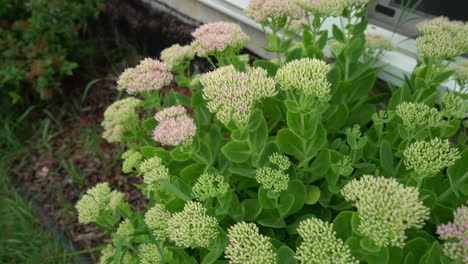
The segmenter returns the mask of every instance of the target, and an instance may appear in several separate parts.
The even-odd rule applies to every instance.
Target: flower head
[[[394,49],[394,45],[392,41],[380,35],[368,33],[366,36],[366,48],[373,50],[392,50]]]
[[[162,164],[162,160],[156,156],[145,160],[140,164],[140,170],[143,174],[144,182],[148,186],[148,190],[163,190],[163,185],[157,180],[162,179],[169,180],[169,170]]]
[[[468,263],[468,206],[463,205],[454,212],[454,221],[446,224],[439,225],[437,228],[437,234],[439,234],[440,238],[445,241],[443,245],[443,250],[446,256],[450,257],[453,260],[460,260],[464,263]]]
[[[263,188],[267,189],[268,190],[272,190],[276,192],[280,192],[286,190],[288,187],[289,180],[289,176],[287,174],[280,170],[276,170],[269,167],[263,167],[256,170],[256,178],[257,182],[261,184]]]
[[[111,190],[108,183],[99,183],[94,187],[88,190],[84,196],[77,202],[76,207],[78,212],[79,222],[84,224],[88,224],[97,221],[104,211],[109,210],[109,204],[111,197]]]
[[[161,52],[161,56],[160,56],[162,61],[172,66],[172,69],[179,66],[183,65],[188,61],[192,60],[194,58],[195,54],[195,50],[193,46],[189,45],[181,46],[179,44],[175,44],[170,47],[165,49]]]
[[[229,189],[229,184],[225,182],[223,175],[216,175],[207,173],[203,173],[197,180],[192,189],[192,196],[198,200],[203,201],[211,198],[223,196]]]
[[[216,117],[226,125],[231,121],[243,124],[247,123],[253,110],[255,103],[264,98],[275,96],[277,93],[275,89],[275,81],[271,78],[267,77],[267,73],[264,69],[258,68],[251,68],[245,73],[236,71],[235,67],[231,65],[230,66],[222,67],[216,70],[206,74],[202,77],[201,82],[204,86],[203,92],[203,96],[208,102],[207,107],[212,113],[216,113]]]
[[[158,142],[164,145],[173,146],[186,146],[191,144],[197,129],[193,119],[189,117],[184,107],[180,106],[173,106],[163,110],[155,115],[155,119],[160,122],[159,123],[153,132],[153,139]]]
[[[429,141],[416,141],[406,148],[403,153],[405,166],[409,170],[414,170],[418,174],[424,175],[437,173],[444,168],[453,165],[460,156],[458,149],[451,147],[449,140],[443,140],[439,138],[435,138]]]
[[[317,59],[305,58],[300,59],[289,62],[279,69],[275,77],[282,90],[289,90],[296,89],[305,94],[315,96],[321,99],[327,98],[329,95],[331,85],[327,79],[327,74],[331,68],[326,62]]]
[[[170,71],[171,65],[153,59],[147,58],[142,60],[139,65],[134,68],[129,68],[124,71],[120,76],[117,82],[119,90],[126,90],[128,93],[133,94],[139,92],[153,90],[159,90],[163,87],[167,85],[172,81],[173,77]]]
[[[148,228],[153,232],[155,236],[160,242],[164,242],[169,236],[168,221],[172,214],[161,204],[157,204],[145,213],[144,221]]]
[[[272,19],[282,18],[284,17],[292,19],[299,19],[303,17],[303,13],[297,4],[298,0],[252,0],[245,10],[245,12],[248,16],[254,20],[259,23],[267,23],[269,18]]]
[[[468,51],[468,24],[460,21],[449,21],[449,19],[445,17],[438,17],[421,23],[417,26],[422,35],[416,39],[416,44],[419,52],[427,56],[438,58],[454,58]]]
[[[349,4],[348,0],[299,0],[298,3],[299,6],[308,11],[313,13],[318,14],[325,16],[334,16],[332,17],[340,16],[343,12],[343,11]]]
[[[421,228],[426,220],[429,216],[429,209],[424,206],[422,202],[418,200],[419,192],[417,188],[413,187],[406,187],[398,182],[393,178],[378,177],[369,175],[365,175],[359,180],[354,179],[344,186],[341,192],[344,197],[347,201],[354,201],[359,215],[360,222],[357,229],[365,236],[372,240],[375,244],[383,247],[392,246],[403,247],[406,237],[405,230],[411,228]]]
[[[203,57],[208,56],[225,51],[225,50],[230,49],[237,51],[241,50],[243,47],[250,39],[242,30],[240,26],[236,24],[227,22],[215,22],[213,23],[205,24],[197,29],[192,35],[195,39],[193,46],[196,48],[198,55]]]
[[[396,113],[402,120],[404,125],[410,127],[421,127],[426,126],[433,127],[437,127],[443,124],[442,115],[437,109],[429,107],[429,106],[423,103],[403,102],[397,106]]]
[[[138,253],[140,264],[164,264],[163,259],[160,252],[158,248],[155,244],[147,243],[145,243],[138,246]]]
[[[207,215],[206,210],[201,203],[190,201],[185,204],[183,211],[174,214],[168,221],[169,238],[178,246],[196,248],[200,247],[207,248],[212,240],[216,238],[218,234],[218,229],[217,231],[218,223],[216,218]]]
[[[123,163],[122,164],[122,169],[124,173],[129,173],[134,171],[134,169],[138,168],[139,165],[143,157],[138,151],[134,150],[129,150],[122,154]]]
[[[284,171],[289,169],[290,165],[291,167],[291,163],[289,160],[286,156],[279,153],[274,153],[268,157],[269,161],[273,164],[277,165],[279,169]]]
[[[468,60],[464,60],[463,62],[458,65],[451,68],[454,72],[454,78],[461,87],[463,89],[466,84],[468,84]]]
[[[441,113],[448,118],[464,119],[467,115],[468,111],[468,103],[461,98],[460,96],[455,94],[456,93],[446,92],[442,97],[442,108]]]
[[[107,141],[111,143],[120,142],[123,138],[123,136],[126,132],[131,131],[138,126],[138,108],[141,102],[141,101],[133,97],[129,97],[115,102],[107,108],[104,114],[104,120],[102,123],[104,130],[103,136]]]
[[[295,258],[304,264],[326,264],[330,263],[351,264],[355,264],[360,263],[351,254],[350,248],[340,239],[336,237],[336,233],[332,228],[331,224],[323,221],[314,217],[312,217],[300,222],[297,230],[303,241],[298,247]]]
[[[116,212],[117,208],[122,204],[125,202],[125,194],[121,192],[115,190],[111,192],[110,197],[109,203],[109,207],[112,212]]]
[[[426,20],[417,24],[417,28],[421,33],[422,34],[426,35],[431,34],[437,34],[441,32],[448,31],[452,32],[461,31],[467,30],[465,23],[461,21],[451,21],[446,17],[441,16],[443,17],[439,17],[428,20]]]
[[[231,264],[272,264],[276,263],[276,254],[270,241],[269,238],[259,233],[259,228],[253,223],[240,222],[232,226],[228,230],[229,243],[225,250],[225,255]]]
[[[114,235],[113,240],[112,238],[113,243],[117,245],[122,240],[127,242],[128,243],[135,232],[135,228],[133,224],[130,220],[131,219],[126,219],[122,221],[117,229],[116,233]]]

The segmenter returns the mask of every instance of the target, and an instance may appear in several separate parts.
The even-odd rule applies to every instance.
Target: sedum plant
[[[424,61],[401,87],[375,97],[372,92],[379,68],[374,67],[376,58],[392,47],[391,43],[379,37],[364,34],[368,23],[365,17],[367,1],[338,0],[334,1],[308,0],[285,1],[263,0],[251,2],[245,13],[264,27],[269,46],[265,48],[277,57],[273,60],[255,60],[251,66],[240,53],[249,38],[238,25],[225,22],[208,23],[193,32],[194,40],[189,46],[173,46],[162,52],[161,59],[145,59],[138,65],[123,72],[118,82],[119,89],[127,92],[130,96],[117,102],[106,110],[103,135],[109,142],[122,144],[126,149],[122,156],[122,170],[142,177],[138,187],[148,199],[146,210],[138,210],[125,202],[123,193],[112,191],[109,184],[101,183],[89,190],[76,205],[82,224],[95,223],[106,231],[109,239],[102,253],[101,263],[247,264],[398,263],[463,263],[466,251],[463,247],[464,207],[467,197],[468,152],[466,148],[466,97],[459,93],[442,93],[434,87],[440,80],[453,74],[439,55],[423,51]],[[460,27],[460,23],[447,22],[444,18],[419,26],[423,34],[430,35],[441,27]],[[208,60],[214,68],[208,72],[191,73],[190,63],[195,56]],[[170,90],[167,94],[160,91],[174,79],[181,86],[190,86],[191,97]],[[333,25],[331,33],[321,28],[329,17],[337,17],[348,25]],[[333,60],[326,60],[324,50],[327,43],[331,45]],[[453,77],[460,81],[464,72],[459,70]],[[435,40],[422,45],[445,45]],[[441,107],[435,104],[441,97]]]

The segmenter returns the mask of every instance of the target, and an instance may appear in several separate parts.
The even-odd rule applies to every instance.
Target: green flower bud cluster
[[[269,240],[269,238],[259,233],[259,228],[253,223],[240,222],[232,226],[228,229],[228,233],[229,243],[225,250],[225,256],[229,261],[230,264],[276,264],[276,254],[273,249],[273,246]]]
[[[203,97],[208,101],[207,106],[211,113],[216,113],[216,116],[222,123],[227,124],[232,121],[242,124],[246,124],[250,117],[256,102],[264,98],[275,96],[277,92],[275,88],[275,81],[271,78],[267,76],[267,72],[261,68],[251,68],[245,73],[237,71],[234,66],[230,65],[205,74],[201,77],[201,82],[204,86],[203,93]]]
[[[104,114],[104,121],[101,123],[104,129],[103,136],[108,142],[112,143],[121,142],[123,138],[124,133],[129,132],[136,128],[138,125],[139,120],[138,117],[138,108],[141,102],[140,100],[132,97],[130,97],[115,102],[107,108]]]
[[[126,219],[121,222],[114,235],[112,240],[115,245],[119,244],[122,240],[126,243],[130,243],[131,238],[135,232],[135,228],[133,224],[130,220],[131,219]]]
[[[195,56],[196,50],[193,46],[189,45],[181,46],[179,44],[175,44],[170,47],[165,49],[161,52],[161,56],[160,56],[162,61],[172,66],[172,70],[174,68],[182,65],[188,61],[192,60]]]
[[[443,140],[439,138],[435,138],[429,141],[416,141],[406,148],[403,153],[405,166],[409,170],[414,170],[417,174],[424,175],[429,175],[437,173],[444,168],[453,165],[460,156],[458,149],[451,147],[449,140]]]
[[[286,156],[279,153],[274,153],[268,157],[269,161],[273,164],[277,165],[279,168],[279,169],[284,171],[288,170],[291,165],[291,164],[290,160]]]
[[[442,114],[438,110],[427,105],[423,103],[403,102],[397,106],[396,115],[400,117],[404,125],[412,128],[428,126],[429,127],[437,127],[443,125]]]
[[[144,182],[147,186],[148,190],[152,191],[159,190],[163,190],[163,186],[161,182],[157,181],[160,179],[164,179],[169,180],[169,170],[162,164],[162,160],[156,156],[145,160],[140,164],[140,170],[143,174]]]
[[[394,45],[392,41],[380,35],[368,33],[367,35],[366,33],[366,48],[372,50],[385,50],[389,51],[394,49]]]
[[[349,4],[348,0],[298,0],[298,5],[305,10],[314,13],[312,14],[317,14],[325,16],[334,16],[332,17],[340,16],[343,12],[343,11]]]
[[[140,164],[143,157],[138,151],[133,150],[129,150],[122,154],[123,163],[122,164],[122,169],[124,173],[129,173],[133,172],[136,168],[138,168]]]
[[[332,228],[331,224],[329,223],[313,217],[305,220],[301,221],[297,230],[303,241],[300,244],[297,249],[295,258],[299,260],[303,264],[329,264],[333,263],[348,264],[356,264],[360,263],[351,254],[350,248],[340,239],[336,237],[336,233]]]
[[[168,221],[171,217],[171,213],[161,204],[157,204],[145,213],[144,221],[148,228],[152,231],[154,235],[160,242],[164,242],[169,236]]]
[[[203,173],[197,180],[192,189],[192,196],[200,201],[204,201],[210,198],[220,197],[226,194],[229,189],[229,184],[225,182],[223,175],[216,175],[207,173]]]
[[[297,90],[306,95],[314,96],[323,100],[329,97],[331,86],[330,82],[327,79],[327,75],[331,68],[326,62],[317,59],[303,58],[302,59],[294,60],[285,64],[284,66],[279,69],[275,77],[277,82],[283,90]]]
[[[468,26],[466,23],[457,21],[450,21],[444,17],[441,17],[418,24],[418,28],[423,35],[416,39],[416,45],[419,52],[427,56],[442,59],[448,58],[449,59],[454,58],[464,53],[468,50]]]
[[[124,194],[117,191],[111,191],[108,183],[99,183],[94,187],[88,190],[84,196],[77,202],[76,207],[78,212],[79,222],[85,224],[87,224],[98,221],[99,217],[107,212],[109,213],[115,210],[120,203],[123,203]]]
[[[455,78],[457,81],[468,81],[468,60],[464,60],[463,62],[458,65],[451,68],[454,72]]]
[[[467,116],[468,112],[468,103],[465,101],[459,96],[454,93],[448,92],[446,92],[442,97],[442,109],[441,111],[444,116],[448,118],[463,119]]]
[[[369,175],[365,175],[358,180],[354,179],[344,186],[341,192],[344,197],[347,201],[354,201],[358,212],[360,221],[358,227],[359,232],[379,246],[385,247],[390,246],[403,247],[406,237],[405,230],[411,228],[421,228],[429,217],[429,208],[425,207],[422,202],[418,200],[419,192],[417,188],[413,187],[407,187],[399,183],[393,178],[378,177]]]
[[[169,238],[178,246],[196,248],[202,247],[203,248],[207,248],[212,240],[216,239],[219,231],[217,230],[218,224],[216,218],[207,215],[206,210],[201,203],[192,201],[190,201],[185,204],[183,211],[175,213],[169,220],[168,223]]]
[[[138,250],[139,264],[164,264],[163,259],[160,252],[158,248],[155,244],[147,243],[139,245]]]
[[[264,167],[257,169],[256,174],[256,179],[259,184],[264,188],[268,190],[271,190],[275,192],[280,192],[286,190],[288,187],[289,180],[289,176],[285,172],[290,166],[290,162],[287,157],[278,153],[274,153],[268,157],[271,163],[276,165],[280,169],[274,169],[270,167]]]

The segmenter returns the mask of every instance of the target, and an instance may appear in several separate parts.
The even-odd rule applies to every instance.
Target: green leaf
[[[305,200],[305,204],[312,205],[318,202],[318,201],[320,197],[320,188],[316,186],[313,185],[309,185],[305,188],[307,188],[307,192]]]
[[[332,31],[333,37],[337,40],[341,42],[344,42],[345,40],[345,36],[343,32],[339,29],[337,25],[333,24]]]
[[[262,208],[258,200],[256,199],[246,199],[241,202],[241,206],[244,213],[243,214],[243,219],[246,221],[254,221],[261,212]]]
[[[276,138],[277,144],[281,151],[284,153],[294,156],[300,160],[303,160],[306,156],[305,142],[290,130],[286,128],[285,129],[281,129],[277,134]]]
[[[221,150],[226,157],[231,161],[236,163],[240,163],[244,162],[248,160],[250,156],[250,150],[248,144],[244,142],[238,142],[234,141],[228,143],[221,148]]]
[[[461,158],[457,160],[454,164],[447,169],[447,173],[450,183],[452,189],[456,196],[459,197],[462,195],[466,195],[463,189],[468,183],[468,149],[466,149],[460,154]]]
[[[196,181],[200,175],[204,172],[205,166],[204,164],[196,163],[195,163],[184,168],[180,173],[180,177],[188,182],[192,182],[192,183]]]
[[[316,115],[308,114],[308,115],[301,113],[294,113],[288,110],[287,115],[287,120],[288,128],[299,137],[305,139],[312,139],[314,136],[320,116]]]
[[[303,208],[305,202],[306,196],[306,188],[304,184],[299,180],[295,179],[290,181],[288,187],[287,192],[293,194],[295,199],[293,205],[288,214],[289,215],[295,213],[299,211]]]
[[[143,129],[147,132],[152,132],[155,128],[157,124],[157,120],[156,122],[155,118],[151,117],[143,121],[142,124]]]
[[[413,239],[406,243],[404,247],[404,254],[405,256],[411,253],[416,261],[419,261],[420,259],[426,252],[429,249],[430,245],[424,238],[419,237],[414,239]],[[417,262],[412,262],[415,263],[419,263]]]
[[[362,104],[362,105],[354,109],[350,112],[350,115],[348,121],[348,125],[351,126],[355,124],[357,124],[361,126],[361,127],[365,125],[370,121],[372,116],[376,111],[376,106],[372,104]]]
[[[192,199],[191,194],[190,187],[181,189],[181,186],[185,186],[183,185],[177,186],[164,179],[158,179],[162,184],[181,199],[185,201],[189,201]],[[180,180],[179,183],[181,182]]]
[[[381,249],[381,247],[377,245],[371,240],[368,238],[364,238],[360,240],[360,244],[362,248],[370,252],[379,252]]]
[[[174,160],[179,161],[185,161],[191,158],[190,154],[189,154],[184,151],[183,151],[181,147],[178,147],[174,149],[170,152],[170,155]]]
[[[409,100],[411,96],[411,93],[407,85],[403,85],[403,86],[395,91],[390,99],[389,104],[388,102],[387,109],[390,110],[396,110],[396,108],[399,104]]]
[[[261,123],[264,119],[262,110],[258,109],[255,109],[251,116],[247,125],[247,127],[248,131],[252,132],[256,130],[257,130]]]
[[[266,60],[257,60],[253,62],[253,66],[255,67],[259,67],[264,69],[268,72],[268,76],[270,77],[274,77],[279,67],[274,63]]]
[[[336,233],[337,237],[345,241],[350,237],[351,237],[353,232],[352,231],[351,221],[353,214],[353,212],[349,211],[341,211],[335,218],[333,222],[333,229]]]
[[[423,257],[422,259],[425,259],[424,264],[439,264],[441,263],[440,260],[443,253],[439,243],[436,241],[434,241],[431,248],[430,249]]]
[[[353,234],[355,234],[359,236],[361,236],[361,233],[359,231],[359,222],[360,224],[359,213],[354,211],[351,220],[351,225]]]
[[[176,104],[177,102],[176,94],[174,90],[172,88],[169,93],[164,97],[164,108],[167,108]]]
[[[285,217],[291,209],[293,205],[295,200],[295,196],[293,194],[285,192],[284,191],[281,195],[279,200],[278,211],[281,217]]]
[[[388,263],[390,258],[389,255],[388,248],[382,248],[380,251],[376,252],[370,252],[366,254],[367,262],[369,264],[386,264]]]
[[[388,176],[393,176],[393,155],[392,146],[389,141],[385,140],[382,140],[380,147],[380,163],[383,169]]]
[[[297,264],[297,260],[294,258],[295,254],[293,250],[286,246],[281,246],[277,251],[276,259],[276,263],[279,264]]]
[[[313,172],[312,177],[308,183],[312,183],[322,178],[330,167],[331,155],[330,150],[327,148],[323,148],[325,149],[321,150],[312,163],[309,170]]]
[[[255,178],[256,174],[256,170],[254,169],[242,168],[234,167],[230,167],[229,170],[232,173],[247,177],[251,178]]]
[[[274,217],[271,217],[267,218],[260,219],[256,222],[259,224],[266,227],[277,228],[282,228],[286,227],[286,224],[282,218]]]
[[[265,209],[272,209],[276,208],[276,206],[275,201],[268,196],[268,190],[262,187],[261,186],[258,190],[258,199],[260,203],[261,206]]]
[[[336,132],[346,124],[349,116],[349,112],[348,108],[346,104],[336,104],[336,109],[333,114],[332,114],[327,118],[326,119],[326,124],[325,126],[329,132]]]
[[[208,264],[215,263],[222,254],[224,251],[229,242],[229,240],[226,234],[222,228],[218,226],[218,235],[216,239],[217,240],[212,241],[209,247],[208,246],[209,251],[207,255],[206,254],[201,263],[202,264]]]

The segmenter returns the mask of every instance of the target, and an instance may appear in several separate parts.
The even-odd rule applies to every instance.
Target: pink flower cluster
[[[172,81],[173,77],[170,71],[171,66],[161,61],[147,58],[142,60],[139,65],[134,68],[129,68],[124,71],[120,76],[117,82],[119,90],[125,90],[129,93],[132,94],[143,91],[155,90],[159,90],[163,87],[167,85]]]
[[[192,35],[195,39],[193,46],[197,48],[197,53],[201,56],[208,56],[214,53],[218,52],[222,52],[227,49],[230,48],[237,50],[240,50],[250,39],[242,30],[240,26],[236,24],[227,22],[217,22],[213,23],[206,24],[198,28]]]
[[[268,18],[272,18],[289,17],[294,20],[299,19],[303,17],[304,13],[297,4],[298,0],[252,0],[245,11],[248,16],[254,20],[260,23],[268,21]]]
[[[186,146],[191,144],[193,137],[196,133],[197,129],[192,119],[188,115],[184,107],[180,106],[173,106],[163,110],[155,115],[155,118],[159,123],[153,132],[153,139],[157,142],[159,142],[164,145],[171,146]]]
[[[468,263],[468,206],[461,206],[455,211],[454,216],[454,221],[447,224],[442,224],[437,227],[437,232],[441,239],[445,240],[443,249],[445,254],[449,257],[454,260],[461,260],[465,263]]]

